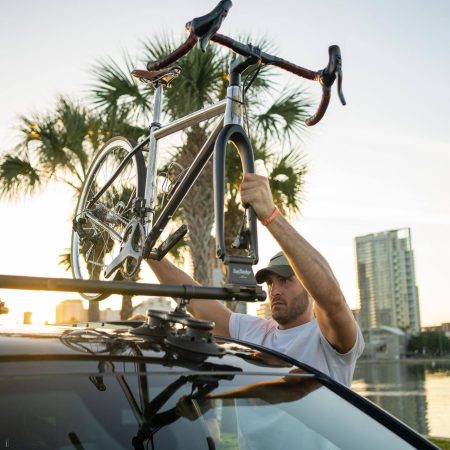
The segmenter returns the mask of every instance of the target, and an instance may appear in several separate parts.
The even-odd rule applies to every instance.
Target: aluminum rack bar
[[[98,293],[114,294],[162,296],[187,299],[224,300],[232,300],[252,302],[253,301],[264,301],[267,295],[260,286],[242,286],[234,285],[230,287],[209,287],[190,285],[170,285],[139,283],[127,281],[113,281],[81,280],[61,278],[35,277],[10,275],[0,275],[0,289],[36,290],[51,291]]]

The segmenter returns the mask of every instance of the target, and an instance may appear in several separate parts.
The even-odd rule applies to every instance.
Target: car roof
[[[216,371],[222,369],[228,371],[247,373],[263,373],[281,375],[286,375],[296,362],[263,348],[256,349],[240,341],[228,338],[216,338],[214,341],[221,353],[205,355],[200,352],[187,351],[172,345],[165,340],[155,342],[143,336],[132,334],[133,328],[101,323],[72,326],[29,326],[0,327],[0,362],[13,361],[73,360],[82,361],[92,361],[105,360],[131,362],[144,361],[153,365],[152,371],[158,366],[162,369],[169,366],[177,367],[181,370],[195,370]],[[306,370],[305,374],[311,375]],[[64,371],[70,370],[64,367]]]

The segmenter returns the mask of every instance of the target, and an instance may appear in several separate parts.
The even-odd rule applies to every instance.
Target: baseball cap
[[[266,281],[269,274],[275,274],[280,276],[284,278],[288,278],[294,275],[294,272],[289,263],[286,257],[283,252],[279,252],[270,259],[268,267],[262,269],[257,272],[255,276],[258,284],[260,284]]]

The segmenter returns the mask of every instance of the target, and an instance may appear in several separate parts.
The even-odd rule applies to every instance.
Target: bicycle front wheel
[[[136,197],[143,198],[145,187],[145,163],[141,150],[131,157],[122,168],[118,175],[102,195],[93,204],[92,199],[116,172],[126,156],[132,152],[133,146],[126,138],[116,137],[107,142],[99,151],[92,164],[87,175],[79,198],[73,223],[71,249],[71,265],[74,278],[86,280],[105,280],[104,270],[120,251],[121,239],[124,235],[127,226],[133,215],[133,202]],[[99,300],[106,298],[109,294],[100,294],[80,293],[86,300]],[[120,274],[116,271],[108,279],[119,279]]]

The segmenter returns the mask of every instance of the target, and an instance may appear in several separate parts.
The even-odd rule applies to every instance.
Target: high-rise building
[[[360,324],[363,329],[373,328],[383,325],[394,327],[414,333],[420,333],[420,318],[418,292],[415,279],[414,256],[411,244],[411,233],[409,228],[386,231],[355,238],[360,306]]]
[[[67,324],[87,321],[88,317],[87,311],[88,310],[84,309],[82,300],[77,299],[75,300],[65,300],[59,303],[56,307],[56,324]]]
[[[147,315],[148,308],[149,309],[164,311],[168,312],[172,310],[176,305],[172,299],[164,297],[150,297],[134,307],[133,314],[140,314]]]
[[[272,317],[271,313],[270,304],[269,300],[259,304],[259,305],[256,311],[256,316],[262,318],[266,319],[270,319]]]

